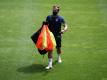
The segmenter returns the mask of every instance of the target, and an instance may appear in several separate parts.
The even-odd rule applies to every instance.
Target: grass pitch
[[[0,0],[0,80],[107,80],[107,1],[105,0]],[[51,9],[54,4],[58,4],[61,8],[60,15],[62,15],[65,19],[68,25],[68,30],[64,35],[63,33],[62,48],[62,58],[63,62],[62,64],[58,64],[55,62],[56,58],[56,53],[54,50],[54,69],[52,69],[47,71],[43,68],[47,65],[47,56],[45,56],[44,61],[43,63],[42,58],[42,57],[38,52],[30,38],[31,35],[40,27],[42,23],[45,19],[48,14],[51,14]]]

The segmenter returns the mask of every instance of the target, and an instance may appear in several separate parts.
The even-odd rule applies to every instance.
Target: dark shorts
[[[61,46],[61,35],[57,35],[59,36],[55,36],[56,44],[56,48],[60,48]]]

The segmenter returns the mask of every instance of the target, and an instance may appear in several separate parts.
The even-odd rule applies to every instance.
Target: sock
[[[49,58],[49,65],[47,65],[52,67],[52,58]]]
[[[59,53],[58,56],[58,60],[62,58],[61,57]]]

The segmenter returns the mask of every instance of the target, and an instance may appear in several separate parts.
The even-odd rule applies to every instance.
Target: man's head
[[[53,16],[56,16],[58,13],[60,9],[59,6],[54,5],[53,8]]]

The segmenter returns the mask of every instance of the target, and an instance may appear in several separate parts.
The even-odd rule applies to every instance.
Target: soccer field
[[[107,0],[0,0],[0,80],[107,80]],[[54,4],[58,4],[61,8],[60,15],[62,15],[65,19],[65,20],[68,25],[68,30],[64,35],[63,33],[62,48],[62,59],[64,61],[60,64],[56,63],[56,51],[54,51],[54,58],[53,62],[54,64],[53,66],[54,68],[50,70],[45,70],[45,66],[47,65],[47,56],[46,54],[43,61],[42,57],[38,52],[35,46],[30,38],[32,34],[38,30],[41,26],[43,20],[44,21],[47,15],[51,14],[52,7]]]

